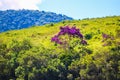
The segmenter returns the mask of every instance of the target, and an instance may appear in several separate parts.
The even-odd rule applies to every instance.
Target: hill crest
[[[50,23],[54,23],[59,22],[65,20],[72,20],[74,19],[65,15],[59,14],[57,14],[52,12],[48,12],[36,10],[26,10],[22,9],[24,10],[12,10],[0,11],[0,32],[8,31],[9,30],[13,30],[27,28],[33,26],[38,26]]]

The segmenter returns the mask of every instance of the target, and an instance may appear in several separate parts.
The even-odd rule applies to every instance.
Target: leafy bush
[[[92,38],[92,34],[87,34],[84,36],[86,37],[84,38],[88,40]]]

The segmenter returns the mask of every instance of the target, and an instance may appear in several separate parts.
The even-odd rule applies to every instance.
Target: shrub
[[[92,34],[85,34],[85,39],[90,40],[92,38]]]

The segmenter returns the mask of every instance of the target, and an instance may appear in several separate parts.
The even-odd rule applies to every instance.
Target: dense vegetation
[[[22,9],[24,10],[12,10],[0,11],[0,32],[4,32],[5,31],[18,29],[27,28],[31,26],[38,26],[46,24],[51,23],[59,22],[65,20],[72,20],[72,18],[66,16],[61,14],[57,14],[52,12],[48,12],[35,10],[26,10]]]
[[[32,27],[27,29],[11,31],[5,32],[0,34],[0,80],[54,80],[120,80],[120,16],[115,16],[111,17],[99,18],[86,19],[82,20],[64,21],[57,23],[53,24],[49,24],[39,27]],[[59,42],[58,38],[59,39],[63,41],[61,42],[66,42],[67,40],[67,44]],[[65,26],[69,26],[69,29],[68,27],[64,27]],[[84,42],[86,44],[81,44]],[[72,27],[75,26],[77,27]]]

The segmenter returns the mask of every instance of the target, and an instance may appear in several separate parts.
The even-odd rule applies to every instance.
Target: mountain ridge
[[[57,14],[52,12],[48,12],[36,10],[28,10],[22,9],[24,10],[10,10],[0,11],[0,32],[4,32],[5,31],[18,29],[27,28],[33,26],[38,26],[50,23],[54,23],[59,22],[65,20],[72,20],[74,19],[65,15],[59,14]]]

